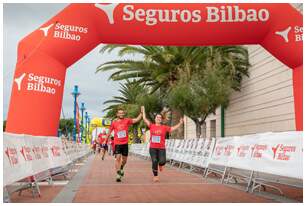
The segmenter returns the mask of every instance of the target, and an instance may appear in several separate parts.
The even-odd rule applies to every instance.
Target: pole
[[[76,142],[76,113],[77,111],[76,112],[77,108],[76,110],[77,102],[77,98],[79,95],[80,94],[78,90],[78,85],[75,85],[72,94],[74,98],[74,119],[73,134],[73,141]]]
[[[87,131],[88,123],[88,112],[85,112],[85,142],[86,140],[88,135]]]
[[[81,102],[81,119],[82,117],[81,126],[81,138],[83,142],[83,137],[84,137],[83,133],[84,129],[84,110],[86,109],[83,102],[82,104]]]
[[[86,144],[89,140],[90,132],[89,134],[90,130],[90,118],[88,115],[88,129],[87,127],[88,131],[88,135],[86,139]],[[88,139],[87,140],[87,138],[88,138]]]
[[[76,142],[76,105],[77,97],[75,93],[74,95],[74,119],[73,134],[73,141]]]
[[[221,137],[224,137],[225,136],[224,132],[225,128],[225,122],[224,124],[225,120],[224,122],[225,118],[224,111],[224,106],[221,105]]]

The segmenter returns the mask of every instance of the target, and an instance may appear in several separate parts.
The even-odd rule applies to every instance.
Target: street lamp
[[[88,131],[88,138],[89,140],[90,130],[90,116],[88,114],[88,129],[87,127]],[[86,140],[86,144],[88,142],[87,138]]]
[[[59,127],[58,131],[58,135],[56,136],[61,137],[61,133],[62,135],[61,130]]]
[[[87,131],[88,123],[88,112],[85,112],[85,139],[87,139],[87,135],[88,135]]]
[[[81,126],[82,124],[81,129],[81,138],[83,141],[83,135],[84,125],[84,121],[83,116],[84,112],[86,109],[83,102],[82,104],[81,102],[81,109],[80,107],[81,113],[81,117],[82,119]]]
[[[77,142],[76,141],[76,114],[77,110],[76,112],[77,108],[77,98],[80,94],[78,90],[78,85],[75,85],[74,88],[73,92],[71,94],[73,95],[74,99],[74,119],[73,134],[73,141]]]

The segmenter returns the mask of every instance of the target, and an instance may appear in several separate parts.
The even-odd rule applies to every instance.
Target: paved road
[[[71,198],[73,202],[161,202],[169,203],[172,202],[258,202],[271,202],[271,200],[256,196],[237,189],[214,183],[210,183],[199,176],[181,171],[177,169],[168,167],[160,174],[160,183],[152,183],[151,165],[149,161],[143,160],[136,157],[130,156],[125,171],[125,177],[121,183],[115,182],[114,158],[108,155],[103,162],[99,156],[95,156],[84,165],[85,171],[83,175],[76,176],[78,180],[72,180],[71,183],[74,187],[69,192],[69,185],[67,185],[68,189],[64,189],[58,195],[62,196],[68,193],[66,203]],[[80,185],[77,189],[75,187],[76,183],[72,181],[78,181]],[[79,178],[83,178],[81,182]],[[70,196],[74,193],[73,197]]]
[[[270,190],[269,193],[260,196],[247,193],[241,190],[237,189],[237,185],[227,186],[217,183],[211,179],[207,180],[198,175],[192,174],[175,168],[166,167],[164,172],[161,173],[161,183],[152,183],[151,165],[149,161],[130,156],[125,171],[126,175],[121,183],[115,182],[114,157],[107,156],[106,160],[102,161],[99,156],[91,156],[82,162],[76,164],[70,174],[72,177],[71,181],[65,181],[61,175],[55,178],[52,186],[41,182],[40,187],[42,195],[41,198],[33,198],[30,190],[24,191],[20,197],[16,192],[11,197],[12,202],[42,202],[46,203],[55,202],[148,202],[164,202],[168,203],[175,202],[267,202],[303,202],[303,189],[298,190],[291,188],[280,186],[285,193],[286,197],[279,196],[277,192]],[[285,198],[290,197],[291,199]]]

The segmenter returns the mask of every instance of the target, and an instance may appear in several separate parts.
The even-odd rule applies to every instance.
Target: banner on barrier
[[[302,132],[295,132],[267,133],[257,134],[237,137],[233,137],[218,139],[210,163],[243,169],[251,170],[283,176],[302,179],[303,177],[303,154]]]
[[[78,144],[66,141],[56,137],[45,137],[4,133],[3,138],[3,159],[4,163],[3,172],[3,186],[8,185],[22,179],[39,173],[52,168],[63,166],[68,164],[91,151],[88,145]]]
[[[201,160],[203,156],[204,148],[205,140],[204,138],[200,138],[198,141],[197,146],[195,149],[195,154],[193,158],[192,164],[197,166],[201,166]]]
[[[3,143],[3,153],[4,151],[3,158],[3,182],[4,186],[11,183],[15,182],[15,181],[31,175],[32,175],[32,164],[33,158],[31,150],[31,147],[27,144],[23,135],[18,135],[10,136],[10,138],[6,138],[5,134],[4,136]]]
[[[203,160],[201,165],[205,168],[207,168],[211,157],[213,152],[216,140],[215,138],[208,138],[210,139],[205,139],[204,145]]]
[[[193,139],[185,140],[172,139],[167,141],[167,158],[175,161],[184,162],[200,167],[207,168],[211,164],[221,165],[241,169],[250,170],[293,178],[303,179],[303,153],[302,132],[292,131],[293,132],[267,133],[255,134],[236,137],[217,138],[192,140]],[[141,145],[139,150],[144,151],[146,150],[148,145]],[[137,152],[143,156],[145,152]]]

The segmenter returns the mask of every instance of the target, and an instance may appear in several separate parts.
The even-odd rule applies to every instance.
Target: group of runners
[[[104,160],[106,151],[108,150],[108,145],[112,145],[110,149],[115,156],[116,181],[121,182],[124,175],[124,168],[127,162],[128,156],[128,141],[129,139],[128,134],[128,130],[130,126],[142,120],[143,119],[150,131],[150,147],[149,152],[151,157],[152,163],[153,182],[159,182],[159,172],[163,171],[166,161],[165,139],[168,132],[170,133],[175,130],[179,128],[183,123],[183,119],[181,118],[178,124],[171,127],[163,124],[163,118],[162,114],[156,114],[154,123],[150,122],[146,117],[145,109],[142,105],[140,114],[135,118],[126,118],[124,109],[118,109],[116,115],[117,119],[113,120],[109,129],[108,133],[104,132],[99,135],[96,144],[99,144],[101,152],[101,159]],[[113,132],[113,138],[110,137]]]
[[[92,148],[95,155],[96,151],[98,154],[101,154],[101,159],[104,160],[105,154],[108,152],[109,155],[112,155],[114,150],[114,144],[113,137],[109,139],[108,140],[106,131],[102,131],[94,141],[92,145]]]

